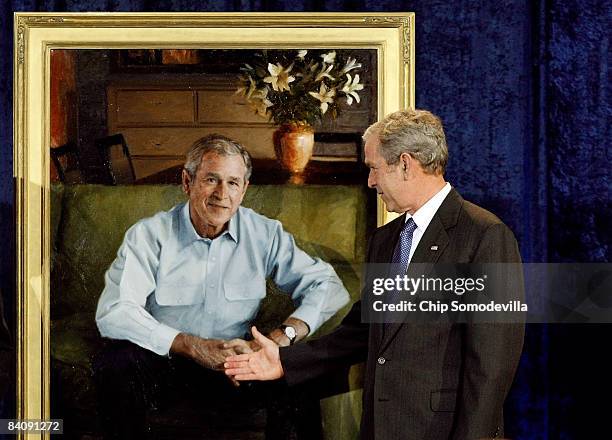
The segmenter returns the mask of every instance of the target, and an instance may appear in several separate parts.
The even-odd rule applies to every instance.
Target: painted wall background
[[[51,123],[50,127],[51,135],[51,147],[58,147],[63,145],[70,141],[76,141],[77,126],[76,77],[76,55],[73,51],[57,50],[51,51],[51,64],[50,111]]]
[[[53,50],[50,56],[50,114],[51,122],[50,126],[51,144],[51,148],[60,147],[68,143],[77,141],[77,125],[78,121],[76,80],[76,55],[73,51]],[[50,177],[51,181],[59,181],[59,176],[56,167],[52,164],[50,171]]]
[[[447,178],[465,197],[495,212],[515,231],[525,261],[609,262],[611,250],[610,139],[609,68],[611,3],[604,0],[503,0],[413,1],[383,0],[310,1],[98,0],[2,1],[1,28],[0,86],[0,231],[4,244],[0,250],[1,289],[9,326],[14,326],[14,242],[12,160],[12,11],[416,11],[416,78],[417,106],[438,113],[445,123],[451,156]],[[612,327],[600,325],[530,326],[517,379],[506,407],[506,435],[518,439],[578,439],[608,432],[607,421],[612,405],[605,400],[611,388],[612,364],[604,354],[609,350]],[[14,408],[10,386],[0,405],[0,417],[9,417]]]

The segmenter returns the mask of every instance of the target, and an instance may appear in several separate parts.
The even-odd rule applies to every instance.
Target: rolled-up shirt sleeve
[[[268,273],[282,290],[290,294],[297,308],[290,316],[306,322],[310,329],[310,335],[341,308],[349,302],[350,297],[344,286],[331,265],[318,258],[312,257],[298,247],[292,235],[284,230],[279,222],[277,222],[271,241],[268,263]]]
[[[105,275],[105,287],[99,300],[96,313],[96,323],[102,336],[114,339],[127,340],[161,355],[168,355],[172,343],[179,331],[155,319],[145,308],[148,296],[154,292],[156,284],[155,279],[159,261],[160,243],[142,223],[137,223],[128,230],[116,258]]]

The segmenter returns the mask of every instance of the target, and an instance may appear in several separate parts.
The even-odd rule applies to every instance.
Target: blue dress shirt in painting
[[[96,321],[101,334],[106,337],[127,340],[161,355],[167,355],[177,333],[183,332],[206,338],[228,339],[244,337],[266,294],[266,280],[269,276],[284,291],[289,292],[297,308],[290,316],[306,321],[312,333],[349,301],[349,296],[334,270],[328,263],[308,255],[297,246],[291,234],[284,230],[280,222],[264,217],[247,208],[240,207],[224,232],[213,240],[199,236],[191,223],[188,202],[138,222],[127,231],[116,258],[105,275],[105,288],[98,302]]]

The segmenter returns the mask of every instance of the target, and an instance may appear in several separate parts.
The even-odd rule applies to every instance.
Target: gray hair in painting
[[[225,136],[218,134],[211,134],[197,140],[191,147],[187,153],[184,168],[192,179],[194,179],[203,156],[208,153],[213,152],[223,156],[240,155],[244,161],[246,168],[246,172],[244,177],[245,183],[249,180],[252,173],[252,164],[250,155],[244,147],[239,143]]]

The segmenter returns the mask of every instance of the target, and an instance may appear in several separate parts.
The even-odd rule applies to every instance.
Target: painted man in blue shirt
[[[107,429],[107,437],[121,438],[132,437],[145,428],[144,415],[150,403],[159,400],[157,378],[164,380],[166,370],[174,372],[178,363],[194,374],[210,392],[212,382],[226,394],[237,391],[222,388],[227,384],[219,384],[223,361],[228,354],[249,352],[260,349],[257,342],[243,340],[266,292],[266,279],[271,278],[284,291],[288,292],[298,307],[269,337],[281,346],[290,345],[309,335],[348,302],[349,296],[330,265],[303,252],[279,223],[240,206],[247,189],[252,168],[249,155],[241,145],[223,136],[211,135],[196,142],[188,153],[182,176],[183,189],[189,198],[187,202],[138,222],[128,230],[115,260],[105,275],[105,288],[98,303],[96,321],[102,336],[123,342],[113,344],[96,358],[94,365],[104,416],[113,422],[115,429]],[[121,388],[126,379],[141,383],[142,396],[127,391],[121,396]],[[129,415],[130,421],[117,423],[118,419]],[[268,426],[268,437],[273,437]]]

